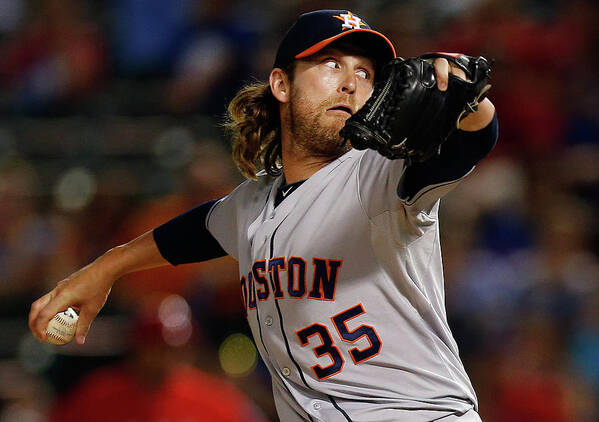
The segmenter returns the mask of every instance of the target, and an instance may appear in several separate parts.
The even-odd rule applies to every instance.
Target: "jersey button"
[[[271,316],[267,316],[265,319],[265,323],[267,326],[271,326],[273,322],[273,318]]]
[[[283,367],[282,369],[282,373],[285,377],[289,377],[291,373],[291,370],[287,367]]]
[[[321,403],[319,402],[314,402],[313,404],[313,408],[316,410],[320,410],[321,408]]]

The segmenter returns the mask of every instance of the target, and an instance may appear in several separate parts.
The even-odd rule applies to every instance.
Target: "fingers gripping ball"
[[[69,343],[73,338],[75,334],[79,315],[70,307],[68,309],[55,315],[46,328],[47,337],[46,342],[56,345],[61,345]]]

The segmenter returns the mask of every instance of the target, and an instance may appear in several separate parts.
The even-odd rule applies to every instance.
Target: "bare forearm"
[[[129,242],[111,249],[97,259],[92,265],[96,266],[96,270],[106,275],[115,280],[127,274],[143,270],[169,265],[169,262],[164,259],[160,253],[153,237],[152,231],[149,231],[144,234]]]
[[[123,275],[137,271],[169,264],[161,255],[154,240],[152,232],[148,232],[123,245],[111,249],[91,263],[58,283],[54,289],[43,296],[33,303],[29,316],[29,325],[33,334],[42,341],[46,339],[45,327],[54,315],[70,306],[77,308],[80,312],[77,328],[76,336],[78,344],[83,344],[90,327],[91,323],[105,303],[115,281]]]

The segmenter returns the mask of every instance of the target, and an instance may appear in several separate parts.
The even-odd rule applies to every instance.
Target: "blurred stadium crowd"
[[[593,0],[372,0],[368,1],[132,0],[0,0],[0,422],[58,420],[116,420],[218,420],[229,421],[276,420],[268,377],[250,342],[239,299],[236,265],[231,259],[140,273],[119,281],[83,347],[41,345],[28,333],[26,317],[31,303],[56,283],[109,248],[137,236],[198,203],[225,194],[242,180],[228,156],[229,144],[221,126],[227,102],[246,81],[267,78],[281,35],[299,13],[320,8],[349,8],[392,39],[402,57],[430,51],[458,51],[494,59],[491,96],[500,116],[500,141],[494,152],[442,203],[442,236],[449,319],[480,400],[480,412],[485,422],[599,422],[599,238],[596,218],[599,201],[599,5]],[[105,402],[150,412],[143,417],[111,412],[99,418]],[[207,403],[232,410],[221,415]],[[64,402],[69,414],[55,410]],[[176,414],[183,407],[195,414]],[[159,395],[168,403],[154,404]]]

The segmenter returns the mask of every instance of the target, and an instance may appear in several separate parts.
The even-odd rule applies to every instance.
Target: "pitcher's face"
[[[371,59],[360,55],[349,54],[331,46],[305,59],[297,60],[294,71],[289,104],[290,116],[290,130],[296,144],[307,152],[317,156],[335,157],[341,155],[352,147],[338,135],[346,120],[364,104],[373,92],[374,64]]]

